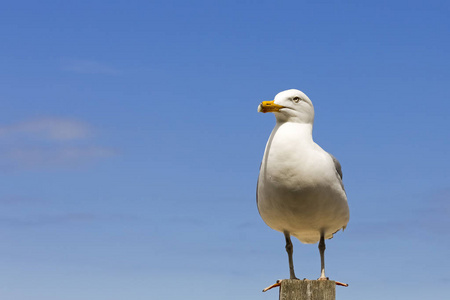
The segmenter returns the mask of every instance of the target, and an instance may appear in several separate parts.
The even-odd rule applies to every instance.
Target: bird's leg
[[[325,243],[324,235],[325,234],[321,233],[320,241],[318,247],[320,252],[321,262],[321,275],[318,280],[328,280],[328,277],[325,276],[325,264],[324,253],[326,248]]]
[[[285,247],[288,254],[289,263],[290,275],[290,279],[298,279],[295,275],[293,263],[293,246],[291,241],[289,232],[285,231],[284,233],[286,242],[286,246]]]

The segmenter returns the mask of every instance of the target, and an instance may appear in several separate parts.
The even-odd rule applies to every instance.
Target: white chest
[[[260,173],[260,179],[269,184],[281,187],[300,189],[303,186],[307,187],[327,180],[329,177],[334,180],[336,175],[331,157],[321,147],[314,143],[312,139],[311,126],[306,124],[285,123],[275,127],[268,141],[262,163]]]

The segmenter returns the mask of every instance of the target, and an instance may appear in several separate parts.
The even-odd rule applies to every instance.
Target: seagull
[[[343,185],[341,165],[335,157],[325,151],[313,141],[312,133],[314,117],[314,108],[310,99],[302,91],[295,89],[290,89],[277,94],[273,101],[264,101],[259,104],[258,112],[273,112],[276,118],[276,124],[268,140],[260,169],[257,185],[257,205],[259,213],[266,224],[274,230],[284,233],[289,263],[290,279],[298,279],[295,275],[293,263],[293,248],[291,236],[295,237],[303,243],[310,244],[319,242],[318,246],[321,259],[321,274],[318,280],[329,280],[325,275],[325,239],[331,239],[336,232],[345,228],[349,220],[349,209],[345,190]]]

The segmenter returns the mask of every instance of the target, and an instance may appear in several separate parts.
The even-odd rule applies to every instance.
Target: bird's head
[[[312,124],[314,120],[314,108],[310,99],[301,91],[296,89],[290,89],[278,93],[273,101],[264,101],[259,104],[258,108],[258,112],[264,112],[262,113],[272,112],[274,113],[278,122],[291,122]]]

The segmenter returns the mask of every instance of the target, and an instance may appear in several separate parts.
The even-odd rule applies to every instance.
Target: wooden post
[[[281,282],[279,300],[335,300],[335,289],[336,285],[335,281],[327,280],[284,280]]]

